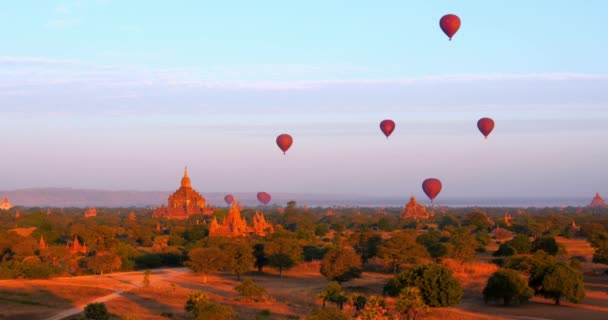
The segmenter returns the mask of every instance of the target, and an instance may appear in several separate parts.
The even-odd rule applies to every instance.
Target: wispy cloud
[[[327,73],[323,66],[285,65],[243,66],[243,73],[264,75],[263,69],[268,68],[271,73],[280,73],[283,67],[288,79],[269,80],[252,76],[243,79],[235,66],[206,68],[151,68],[129,65],[102,65],[69,60],[35,57],[0,56],[0,103],[4,106],[0,112],[21,111],[34,113],[54,111],[119,115],[129,110],[133,112],[186,114],[201,113],[227,114],[237,109],[239,114],[287,114],[295,116],[313,112],[324,114],[328,111],[359,114],[384,113],[403,115],[432,110],[448,112],[453,116],[455,112],[471,114],[516,111],[528,114],[543,110],[552,112],[551,116],[564,117],[576,110],[585,110],[595,114],[608,112],[608,94],[604,91],[608,84],[608,75],[576,73],[522,74],[470,74],[391,78],[359,78],[357,72],[341,78],[327,79],[338,70],[349,70],[350,66],[330,68]]]

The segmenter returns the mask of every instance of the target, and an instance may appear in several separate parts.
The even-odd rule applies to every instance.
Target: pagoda
[[[209,235],[212,236],[235,237],[240,236],[248,236],[253,235],[263,237],[267,236],[270,234],[274,233],[274,227],[266,221],[264,215],[257,210],[253,218],[252,227],[249,227],[245,218],[241,217],[239,206],[236,202],[233,202],[227,217],[219,224],[216,217],[213,218],[209,226]]]
[[[423,206],[418,203],[413,195],[412,195],[409,202],[406,204],[404,209],[401,214],[401,217],[405,219],[412,218],[417,220],[422,219],[427,219],[433,216],[435,212],[427,212],[427,208]]]
[[[0,204],[0,210],[8,210],[14,207],[9,201],[7,197],[5,196]]]
[[[594,208],[608,208],[608,206],[605,202],[603,198],[599,195],[599,193],[598,191],[593,199],[590,204],[589,207]]]
[[[166,207],[163,205],[154,211],[152,217],[157,218],[166,217],[164,218],[181,220],[189,218],[191,215],[200,214],[211,215],[214,211],[208,206],[206,206],[206,201],[204,197],[194,189],[192,188],[190,179],[188,175],[187,167],[186,166],[181,183],[180,188],[168,197],[168,204]]]
[[[79,241],[77,236],[75,236],[71,246],[68,242],[67,246],[68,250],[70,253],[71,254],[78,254],[76,253],[86,254],[88,250],[87,249],[86,244],[81,245]]]

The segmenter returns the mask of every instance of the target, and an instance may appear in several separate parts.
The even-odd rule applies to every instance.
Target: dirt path
[[[88,302],[66,310],[64,310],[53,316],[45,319],[46,320],[59,320],[81,313],[88,304],[95,303],[101,303],[110,301],[119,297],[125,292],[142,287],[137,281],[141,280],[142,272],[126,272],[122,273],[116,273],[105,276],[110,279],[119,281],[120,283],[129,285],[131,287],[121,290],[117,289],[112,293],[92,300]],[[187,268],[168,268],[166,269],[157,269],[152,271],[155,277],[151,277],[151,283],[157,283],[166,281],[183,274],[189,272]],[[73,277],[72,280],[79,278],[80,277]],[[82,276],[90,278],[91,276]]]

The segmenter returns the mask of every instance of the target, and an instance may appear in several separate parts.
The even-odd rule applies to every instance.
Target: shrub
[[[488,301],[496,301],[503,300],[504,305],[508,305],[512,302],[521,303],[526,302],[533,296],[533,290],[529,288],[525,280],[521,278],[516,271],[508,269],[497,270],[489,279],[486,286],[483,291],[484,300],[487,304]]]
[[[441,307],[457,305],[461,300],[463,294],[463,290],[459,282],[453,275],[452,271],[442,266],[434,264],[427,264],[423,265],[419,265],[411,269],[401,273],[389,281],[384,288],[384,292],[392,296],[397,296],[405,287],[418,287],[426,304],[432,307]]]
[[[252,300],[258,302],[265,301],[267,296],[267,292],[265,288],[254,283],[252,279],[246,277],[241,284],[236,286],[235,289],[241,297]]]
[[[84,312],[85,319],[90,320],[106,320],[110,319],[110,315],[104,303],[93,303],[89,304],[85,307]]]
[[[337,308],[321,308],[314,310],[309,316],[304,319],[308,320],[349,320],[350,318]]]
[[[578,303],[585,296],[585,292],[582,274],[578,271],[573,269],[564,263],[561,262],[542,266],[536,269],[529,279],[529,285],[533,288],[536,295],[541,295],[546,298],[554,299],[556,305],[559,305],[562,296],[574,303]]]
[[[516,252],[516,250],[511,246],[507,243],[502,243],[504,244],[501,244],[498,250],[493,253],[493,256],[497,257],[500,256],[513,256]]]

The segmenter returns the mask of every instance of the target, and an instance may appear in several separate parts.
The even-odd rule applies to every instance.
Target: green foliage
[[[253,254],[255,258],[255,262],[254,265],[258,270],[258,272],[263,272],[263,267],[267,265],[268,265],[268,258],[265,251],[265,243],[256,243],[253,248]]]
[[[354,307],[355,307],[356,313],[358,313],[365,308],[366,302],[367,304],[367,299],[364,295],[356,293],[355,292],[351,297],[350,299]]]
[[[397,299],[395,308],[400,315],[404,318],[408,320],[416,320],[419,313],[424,312],[429,308],[422,297],[420,290],[416,287],[406,287],[401,290]]]
[[[465,216],[463,221],[465,226],[472,226],[474,229],[474,231],[486,231],[494,224],[488,217],[485,212],[478,211],[474,211],[469,213]]]
[[[91,303],[86,306],[84,310],[84,315],[85,319],[90,320],[106,320],[110,319],[110,315],[104,303]]]
[[[526,282],[516,271],[509,269],[502,269],[497,271],[489,278],[486,286],[483,291],[484,300],[487,304],[488,301],[499,301],[502,299],[504,305],[508,305],[512,302],[519,303],[527,302],[533,295],[533,290],[529,288]]]
[[[335,281],[331,281],[328,285],[326,289],[319,294],[319,298],[321,298],[323,303],[324,308],[327,302],[331,302],[336,304],[342,311],[344,303],[348,302],[348,297],[344,294],[341,287],[339,283]]]
[[[386,284],[383,291],[391,296],[397,296],[404,288],[413,286],[419,289],[426,304],[433,307],[453,306],[459,304],[463,294],[463,289],[458,281],[450,270],[440,265],[434,264],[426,264],[422,265],[418,265],[411,269],[401,273],[396,276]]]
[[[382,243],[382,238],[380,234],[367,230],[355,233],[351,236],[348,242],[353,246],[357,254],[361,255],[362,263],[366,264],[369,259],[373,257],[377,256],[380,244]]]
[[[287,270],[292,268],[302,261],[302,248],[299,244],[298,240],[289,235],[283,234],[279,234],[271,238],[270,242],[267,243],[265,247],[265,251],[268,257],[269,265],[274,268],[279,270],[281,278],[283,270]]]
[[[593,263],[601,263],[608,264],[608,233],[604,232],[597,232],[590,235],[589,240],[590,244],[596,249],[593,256]]]
[[[518,234],[511,240],[506,242],[508,245],[515,249],[516,253],[521,254],[527,254],[531,252],[532,248],[532,242],[530,241],[528,236],[523,234]]]
[[[560,262],[554,264],[543,266],[537,269],[529,278],[529,286],[533,288],[536,295],[541,295],[546,298],[554,299],[555,304],[559,304],[562,296],[574,303],[578,303],[585,295],[584,283],[582,278],[582,274],[578,271],[569,267],[564,263]]]
[[[493,253],[493,256],[497,257],[500,256],[513,256],[516,252],[516,250],[511,246],[507,243],[504,243],[500,245],[498,250]]]
[[[217,271],[220,270],[224,262],[227,258],[224,254],[219,248],[215,247],[209,248],[197,248],[193,249],[188,253],[189,261],[185,262],[186,266],[194,271],[203,273],[204,278],[203,282],[206,283],[206,277],[209,272]]]
[[[460,229],[455,232],[450,239],[450,243],[452,244],[451,255],[453,258],[462,262],[469,261],[473,260],[475,258],[477,245],[474,236],[469,234],[462,229]]]
[[[236,286],[235,289],[241,297],[257,302],[265,301],[267,297],[267,292],[265,288],[259,285],[255,284],[253,280],[249,278],[245,278],[241,284]]]
[[[310,315],[306,317],[306,320],[347,320],[351,319],[340,310],[336,308],[318,308],[320,309],[315,309]]]
[[[236,319],[237,315],[235,311],[229,306],[210,302],[207,295],[203,292],[191,292],[185,305],[184,309],[191,314],[198,320],[229,320]]]
[[[544,237],[536,238],[533,243],[531,252],[536,252],[540,250],[541,250],[549,254],[554,256],[558,254],[560,250],[558,244],[553,236],[546,236]]]
[[[361,277],[362,267],[361,259],[352,248],[346,247],[339,244],[339,245],[331,249],[324,257],[321,264],[320,273],[326,277],[329,281],[336,281],[340,283],[348,281],[352,279]]]
[[[388,312],[384,298],[377,296],[373,295],[369,297],[364,309],[359,313],[358,320],[387,320],[391,319],[391,318]]]
[[[394,232],[391,238],[382,243],[378,248],[378,256],[385,261],[387,265],[391,266],[396,274],[400,266],[407,263],[416,263],[421,259],[428,258],[429,255],[425,247],[416,242],[416,232],[412,230],[407,232],[403,231]]]
[[[556,263],[556,258],[548,254],[543,251],[539,251],[534,254],[530,256],[514,256],[509,258],[505,260],[503,266],[506,268],[515,270],[523,272],[530,274],[534,273],[538,268],[552,264]]]

